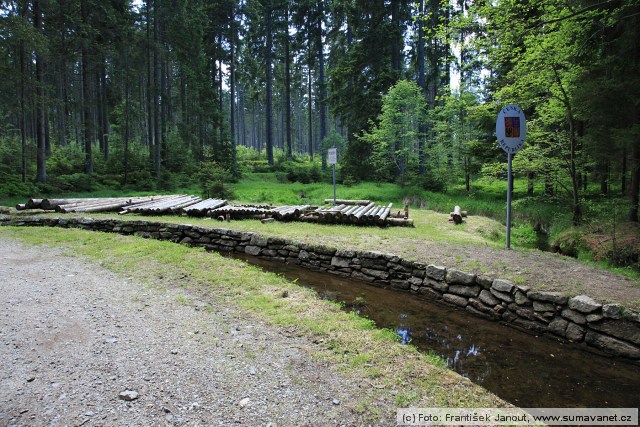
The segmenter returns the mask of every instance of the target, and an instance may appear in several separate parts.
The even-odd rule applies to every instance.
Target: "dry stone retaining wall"
[[[394,255],[375,252],[343,250],[300,243],[272,237],[266,238],[255,233],[188,225],[141,221],[124,221],[113,219],[71,218],[20,218],[0,217],[2,225],[71,227],[145,237],[204,247],[209,250],[243,253],[276,261],[296,264],[306,268],[364,281],[376,286],[392,288],[413,293],[430,300],[436,300],[467,311],[475,315],[541,334],[549,333],[571,342],[581,343],[613,355],[640,361],[640,314],[624,309],[620,304],[602,304],[585,295],[570,297],[560,293],[532,290],[528,287],[505,280],[478,275],[450,268],[406,260]]]

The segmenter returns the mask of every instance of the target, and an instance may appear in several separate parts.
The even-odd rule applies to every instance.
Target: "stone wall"
[[[467,311],[474,315],[540,334],[551,334],[565,340],[595,348],[605,353],[640,361],[640,314],[627,310],[617,304],[602,304],[585,295],[569,297],[560,293],[531,290],[526,286],[514,284],[510,281],[473,274],[455,269],[406,260],[394,255],[372,252],[343,250],[300,243],[272,237],[266,238],[254,233],[181,224],[174,224],[144,221],[124,221],[113,219],[71,218],[22,218],[0,217],[2,225],[73,227],[96,231],[111,232],[170,241],[195,246],[201,246],[214,251],[237,252],[281,262],[296,264],[305,268],[363,281],[379,287],[388,287],[412,293],[430,300],[435,300]]]

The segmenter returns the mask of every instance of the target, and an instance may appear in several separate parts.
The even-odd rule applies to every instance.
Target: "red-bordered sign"
[[[498,139],[498,144],[505,152],[513,154],[519,151],[524,144],[527,130],[526,127],[526,119],[523,111],[516,104],[509,104],[502,109],[498,115],[496,123],[496,135]]]

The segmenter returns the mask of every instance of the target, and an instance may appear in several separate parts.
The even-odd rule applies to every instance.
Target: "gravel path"
[[[69,426],[234,425],[288,426],[293,425],[361,425],[365,422],[352,409],[364,391],[355,380],[343,377],[332,368],[310,357],[314,344],[225,307],[215,306],[182,289],[152,287],[113,274],[98,265],[68,256],[58,249],[31,248],[10,239],[0,239],[0,291],[2,295],[0,317],[0,426]],[[132,401],[123,400],[119,395],[128,390],[129,394]]]

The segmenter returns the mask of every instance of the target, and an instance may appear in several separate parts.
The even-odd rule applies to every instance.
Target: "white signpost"
[[[329,147],[327,157],[328,155],[328,162],[326,162],[330,165],[333,165],[333,182],[334,202],[334,206],[336,206],[336,175],[337,153],[337,148],[330,148]]]
[[[523,147],[526,135],[526,119],[523,111],[516,104],[509,104],[499,112],[496,123],[496,134],[499,146],[508,154],[508,175],[506,233],[506,249],[510,249],[511,208],[511,203],[512,193],[511,189],[512,175],[512,156],[516,153]]]

